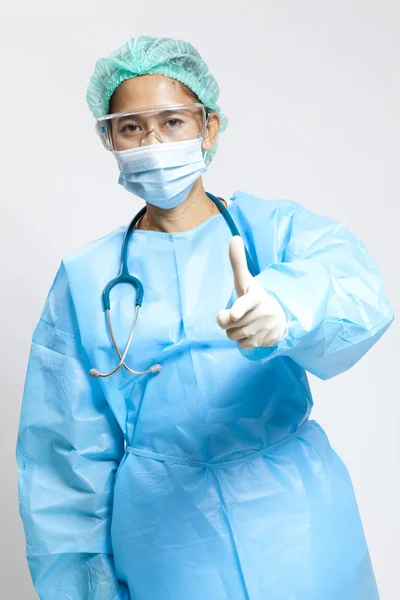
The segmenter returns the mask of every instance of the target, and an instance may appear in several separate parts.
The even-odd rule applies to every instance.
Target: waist
[[[127,445],[124,452],[138,456],[155,460],[199,468],[216,469],[226,468],[239,463],[251,460],[257,456],[271,453],[301,433],[309,423],[308,417],[298,428],[296,431],[286,436],[277,442],[256,451],[234,459],[226,459],[206,462],[185,457],[180,457],[156,452],[143,448],[139,448]]]

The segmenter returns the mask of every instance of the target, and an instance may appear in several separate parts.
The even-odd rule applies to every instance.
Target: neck
[[[138,225],[140,229],[148,229],[170,233],[188,230],[195,227],[213,215],[218,213],[218,209],[214,202],[206,195],[201,178],[200,176],[196,181],[186,199],[178,206],[172,209],[163,209],[146,202],[146,210],[147,220],[143,216]]]

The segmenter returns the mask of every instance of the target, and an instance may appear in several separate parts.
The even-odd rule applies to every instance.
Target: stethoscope
[[[159,364],[154,364],[144,371],[136,371],[132,369],[125,363],[125,359],[129,351],[137,322],[139,310],[143,301],[144,291],[143,286],[140,280],[130,274],[127,266],[128,246],[136,224],[146,211],[146,207],[143,207],[135,216],[126,230],[122,246],[121,255],[120,271],[117,277],[108,282],[103,291],[102,296],[103,308],[106,314],[107,327],[115,350],[120,360],[117,366],[110,373],[102,373],[93,367],[89,372],[91,376],[96,378],[103,377],[109,377],[117,372],[122,366],[134,375],[144,375],[148,373],[154,374],[160,372],[163,367]],[[113,288],[120,283],[127,283],[133,286],[136,291],[136,301],[134,317],[129,337],[124,352],[121,354],[115,338],[110,317],[110,293]],[[240,234],[229,212],[222,202],[216,197],[210,193],[206,192],[207,196],[215,203],[223,216],[233,236]],[[245,246],[246,259],[249,271],[254,276],[258,273]]]

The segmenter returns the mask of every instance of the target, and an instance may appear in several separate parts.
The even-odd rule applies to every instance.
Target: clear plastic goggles
[[[98,118],[96,124],[96,130],[107,150],[116,151],[134,148],[153,143],[155,138],[162,143],[190,140],[204,137],[207,119],[207,112],[203,104],[196,103],[188,105],[169,105],[150,107],[127,113],[114,113]]]

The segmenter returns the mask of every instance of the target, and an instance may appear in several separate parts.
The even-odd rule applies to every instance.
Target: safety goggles
[[[162,143],[190,140],[203,137],[205,133],[208,111],[201,102],[188,105],[169,105],[149,107],[128,113],[114,113],[98,118],[96,124],[96,130],[107,150],[122,150],[135,148],[154,141],[148,141],[147,137],[152,136]]]

